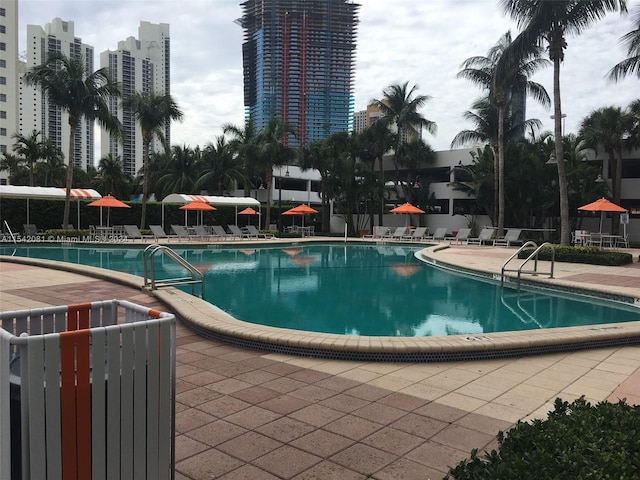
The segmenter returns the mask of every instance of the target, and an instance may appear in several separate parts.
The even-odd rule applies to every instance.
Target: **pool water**
[[[513,290],[427,265],[417,260],[413,254],[422,247],[396,246],[306,244],[279,247],[257,248],[172,248],[205,274],[206,300],[240,320],[277,327],[337,334],[377,336],[438,336],[485,333],[635,321],[640,320],[640,309],[633,306],[591,298],[522,291],[518,294]],[[0,248],[0,254],[49,259],[100,267],[142,276],[142,247],[101,248],[25,246]],[[155,263],[158,278],[182,276],[181,268],[162,255]]]

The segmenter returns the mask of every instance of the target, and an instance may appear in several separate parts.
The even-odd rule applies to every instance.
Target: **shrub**
[[[579,247],[554,245],[555,255],[555,260],[560,262],[575,263],[581,263],[598,265],[615,266],[629,264],[633,262],[633,256],[629,253],[604,250],[591,246],[577,246]],[[551,260],[551,248],[545,247],[539,252],[538,259],[543,260]],[[517,257],[523,259],[532,254],[534,249],[524,249]]]
[[[546,420],[536,420],[531,423],[520,422],[505,434],[498,433],[499,451],[485,452],[481,459],[476,450],[471,451],[471,457],[450,469],[445,479],[466,480],[512,479],[527,480],[601,479],[630,480],[640,478],[640,406],[630,406],[624,400],[617,403],[602,402],[592,407],[583,397],[569,403],[556,398],[554,411],[550,412]]]

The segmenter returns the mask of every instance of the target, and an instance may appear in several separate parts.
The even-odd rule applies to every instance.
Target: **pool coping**
[[[0,260],[72,272],[137,288],[165,303],[177,316],[199,334],[205,337],[248,348],[307,357],[362,361],[423,362],[456,361],[517,357],[613,346],[640,344],[640,321],[575,327],[439,337],[417,337],[351,336],[310,332],[258,325],[236,319],[217,307],[199,298],[172,287],[151,291],[143,287],[143,279],[135,275],[58,261],[0,256]],[[434,259],[434,254],[448,246],[436,245],[423,249],[419,253],[427,262],[464,273],[465,269]],[[551,282],[540,282],[549,288]],[[485,277],[491,276],[491,272],[484,272]]]

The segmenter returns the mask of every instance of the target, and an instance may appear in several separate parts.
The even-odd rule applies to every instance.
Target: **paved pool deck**
[[[640,404],[640,345],[630,345],[515,358],[431,363],[350,361],[302,357],[245,348],[202,337],[180,319],[181,311],[188,313],[197,302],[169,290],[153,296],[139,288],[140,280],[106,274],[102,276],[85,266],[68,271],[51,262],[15,263],[3,256],[0,262],[0,310],[5,311],[117,298],[178,314],[176,425],[176,476],[177,480],[234,479],[441,479],[449,467],[467,456],[472,448],[484,449],[496,447],[495,434],[519,421],[545,417],[557,396],[569,401],[584,395],[590,402],[626,398],[629,403]],[[605,267],[557,263],[553,280],[557,285],[611,292],[640,299],[640,268],[637,251],[631,250],[636,262],[626,267]],[[462,268],[496,273],[513,249],[453,245],[445,249],[431,249],[430,258]]]

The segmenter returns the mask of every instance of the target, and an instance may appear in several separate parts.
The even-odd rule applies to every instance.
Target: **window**
[[[0,153],[6,153],[7,151],[7,145],[4,144],[0,144]]]
[[[5,15],[6,17],[6,12],[5,8],[0,8],[0,16],[4,17]]]
[[[0,51],[6,51],[6,43],[2,42],[0,42]]]
[[[6,99],[6,94],[4,94],[0,93],[0,102],[4,102],[8,101]]]
[[[2,59],[0,59],[0,68],[6,68],[6,60]]]
[[[6,77],[2,76],[0,76],[0,85],[6,85]]]
[[[0,110],[0,119],[6,119],[7,117],[7,112],[2,110]]]
[[[6,29],[5,25],[0,25],[0,32],[1,34],[5,34],[6,33]]]
[[[5,128],[0,128],[0,136],[7,136],[7,129]]]

